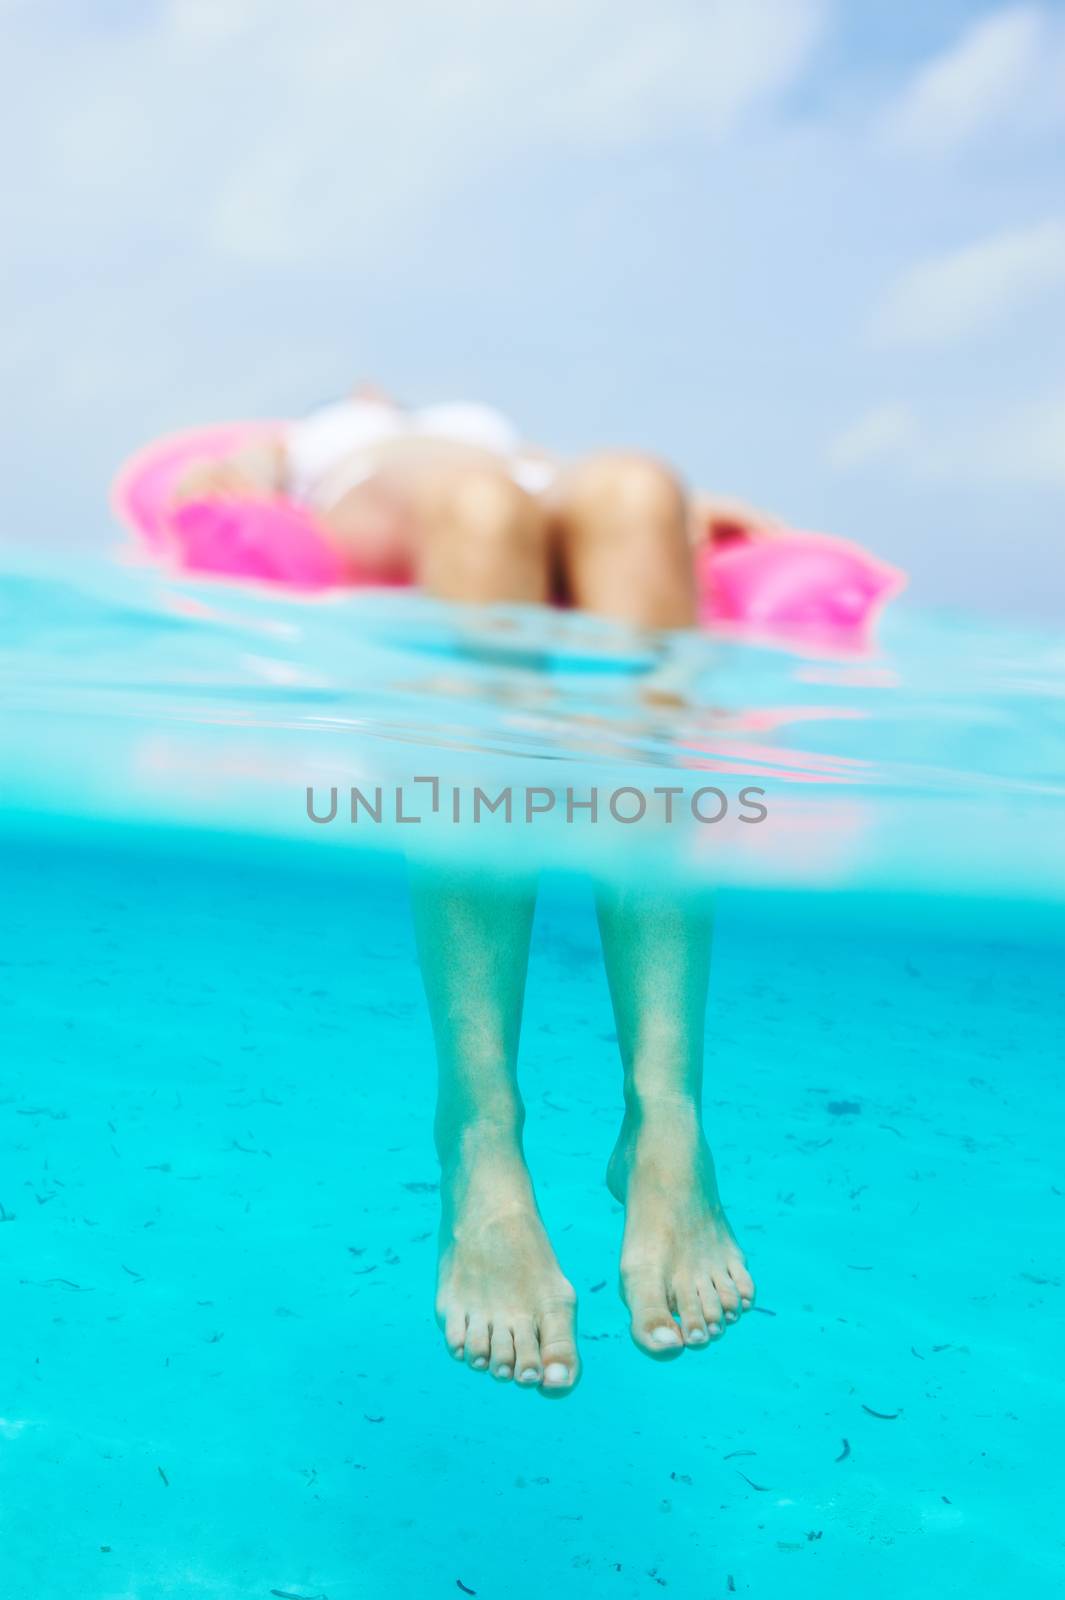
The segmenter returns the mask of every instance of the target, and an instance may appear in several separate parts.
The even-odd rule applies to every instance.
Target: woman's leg
[[[679,481],[665,466],[649,457],[621,453],[597,455],[565,472],[552,499],[553,523],[569,597],[578,608],[639,626],[658,629],[685,628],[696,624],[696,597],[687,500]]]
[[[452,445],[394,455],[380,462],[373,474],[347,491],[320,519],[340,552],[362,573],[385,581],[407,577],[438,598],[470,602],[545,602],[549,597],[548,523],[543,509],[508,476],[502,463],[484,453]]]
[[[441,1165],[442,1216],[436,1313],[451,1352],[474,1368],[556,1396],[570,1392],[579,1377],[574,1291],[561,1272],[540,1218],[522,1146],[524,1114],[516,1073],[521,1014],[535,900],[535,882],[426,867],[412,873],[412,890],[421,965],[440,1063],[436,1136]],[[548,599],[546,522],[534,502],[495,468],[465,468],[429,479],[419,499],[420,582],[431,595],[463,602],[536,602]]]
[[[753,1303],[754,1286],[720,1203],[711,1153],[702,1126],[703,1044],[712,926],[709,897],[644,888],[607,886],[598,894],[599,922],[624,1071],[625,1112],[622,1128],[608,1168],[608,1187],[627,1207],[621,1258],[621,1291],[630,1311],[632,1336],[640,1348],[655,1356],[678,1354],[683,1346],[704,1346]]]
[[[441,1063],[437,1136],[441,1155],[443,1211],[438,1311],[450,1349],[472,1366],[535,1383],[543,1371],[545,1392],[566,1392],[578,1377],[573,1290],[563,1278],[540,1222],[521,1148],[522,1109],[514,1069],[534,894],[514,884],[451,882],[432,872],[415,882],[415,907],[423,969]],[[699,1110],[709,925],[705,910],[608,889],[600,897],[600,923],[626,1073],[626,1118],[610,1168],[610,1183],[628,1209],[621,1271],[638,1344],[659,1356],[682,1346],[672,1312],[680,1314],[686,1343],[704,1342],[754,1294],[718,1200]],[[695,609],[684,497],[668,474],[650,462],[611,458],[575,469],[557,503],[554,525],[573,601],[585,609],[655,629],[692,625]],[[460,600],[544,600],[549,593],[549,552],[544,521],[516,487],[493,474],[488,478],[440,481],[427,504],[423,580],[432,593]]]
[[[417,580],[426,592],[439,598],[469,603],[513,602],[546,604],[550,594],[548,527],[542,507],[494,463],[477,466],[468,465],[428,476],[417,497],[418,532]]]
[[[535,883],[426,868],[412,872],[412,888],[419,953],[440,1064],[435,1136],[440,1157],[442,1211],[436,1312],[450,1352],[473,1368],[557,1395],[571,1391],[579,1376],[574,1291],[561,1272],[540,1218],[522,1146],[524,1113],[515,1070],[535,896]]]
[[[704,1029],[712,927],[709,899],[636,887],[605,887],[599,893],[599,921],[624,1070],[625,1117],[607,1175],[611,1190],[627,1206],[620,1276],[636,1343],[658,1357],[707,1343],[752,1302],[754,1287],[721,1207],[711,1153],[703,1131],[701,1103]],[[636,456],[600,456],[576,468],[562,484],[557,515],[563,563],[573,598],[584,609],[652,629],[691,627],[697,619],[687,500],[673,475],[656,461]]]

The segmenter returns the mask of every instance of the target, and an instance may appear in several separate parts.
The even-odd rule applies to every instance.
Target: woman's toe
[[[705,1346],[708,1342],[707,1328],[698,1294],[694,1284],[675,1286],[675,1296],[680,1327],[685,1345],[695,1347]]]
[[[479,1371],[487,1370],[490,1356],[491,1340],[487,1318],[480,1314],[474,1313],[469,1316],[465,1341],[465,1357],[467,1364],[473,1369]]]
[[[754,1282],[745,1265],[740,1260],[730,1261],[730,1275],[739,1295],[742,1310],[747,1311],[753,1306],[756,1292]]]
[[[625,1282],[625,1298],[630,1311],[630,1330],[635,1343],[646,1353],[660,1359],[675,1356],[683,1351],[683,1337],[675,1321],[667,1300],[664,1282],[630,1276]]]
[[[726,1270],[714,1273],[713,1282],[722,1306],[726,1323],[733,1323],[738,1320],[741,1308],[739,1291]]]
[[[720,1338],[724,1331],[724,1311],[716,1289],[711,1279],[699,1282],[699,1295],[705,1321],[710,1339]]]
[[[449,1310],[444,1314],[442,1323],[445,1342],[450,1353],[456,1360],[464,1359],[467,1322],[466,1314],[457,1310]]]
[[[538,1337],[533,1319],[529,1317],[516,1318],[512,1324],[514,1348],[514,1371],[516,1380],[520,1386],[530,1388],[539,1386],[543,1374]]]
[[[541,1313],[539,1329],[540,1356],[543,1370],[542,1392],[563,1393],[572,1389],[579,1377],[579,1363],[577,1354],[574,1309],[568,1305]]]
[[[505,1321],[495,1321],[492,1328],[489,1371],[499,1381],[508,1381],[513,1377],[515,1356],[514,1340],[509,1323]]]

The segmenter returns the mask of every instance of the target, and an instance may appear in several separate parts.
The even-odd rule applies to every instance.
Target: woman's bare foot
[[[753,1304],[754,1285],[720,1203],[711,1155],[694,1104],[679,1098],[628,1111],[608,1168],[609,1189],[627,1208],[621,1256],[621,1292],[630,1313],[632,1338],[645,1353],[659,1358],[679,1355],[684,1348],[704,1347]]]
[[[492,1128],[475,1127],[448,1141],[442,1153],[440,1255],[436,1304],[437,1317],[452,1355],[474,1369],[556,1397],[571,1392],[581,1371],[576,1342],[576,1296],[561,1271],[539,1215],[528,1170],[517,1138]]]

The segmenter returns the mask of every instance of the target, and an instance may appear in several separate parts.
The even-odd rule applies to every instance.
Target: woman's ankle
[[[688,1129],[697,1134],[702,1132],[701,1094],[694,1088],[666,1088],[653,1085],[628,1083],[624,1091],[625,1122],[634,1132],[663,1127],[676,1131]]]
[[[519,1103],[494,1103],[490,1106],[443,1108],[438,1109],[435,1126],[435,1143],[442,1167],[483,1157],[517,1158],[523,1161],[522,1137],[525,1118],[524,1107]]]

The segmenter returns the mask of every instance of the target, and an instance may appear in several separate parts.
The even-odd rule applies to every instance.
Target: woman
[[[193,468],[180,482],[177,499],[281,493],[307,506],[343,560],[361,580],[410,581],[441,598],[491,602],[561,602],[647,628],[694,626],[697,614],[692,548],[702,541],[769,536],[777,530],[770,520],[738,504],[687,495],[675,474],[659,460],[633,452],[605,452],[566,464],[523,442],[511,422],[489,406],[456,403],[405,410],[374,387],[363,387],[346,400],[318,409],[265,444]]]
[[[365,577],[412,580],[436,597],[465,602],[563,602],[640,628],[683,629],[696,624],[693,537],[772,531],[763,519],[689,498],[669,468],[645,455],[611,452],[566,465],[524,445],[504,417],[480,406],[440,406],[405,412],[378,392],[365,390],[290,427],[281,440],[190,472],[179,496],[283,492],[309,505],[343,557]],[[448,1349],[472,1369],[555,1397],[571,1392],[580,1375],[574,1294],[544,1229],[522,1147],[523,1108],[517,1078],[518,1042],[536,890],[535,880],[486,881],[458,868],[414,874],[413,894],[419,949],[440,1065],[436,1136],[441,1165],[442,1215],[436,1310]],[[624,1115],[606,1179],[626,1211],[620,1284],[636,1346],[658,1360],[708,1346],[753,1303],[754,1286],[721,1205],[702,1121],[702,1063],[711,927],[705,898],[606,888],[599,894],[599,923],[622,1060]]]

